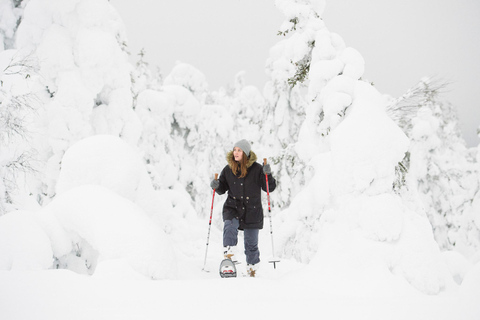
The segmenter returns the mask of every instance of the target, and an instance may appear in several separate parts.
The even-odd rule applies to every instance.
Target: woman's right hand
[[[213,189],[217,189],[220,185],[220,184],[219,180],[215,179],[213,179],[210,184],[210,187]]]

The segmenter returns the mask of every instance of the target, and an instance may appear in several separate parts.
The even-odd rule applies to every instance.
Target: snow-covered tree
[[[159,90],[162,84],[162,76],[159,70],[154,74],[152,72],[149,67],[149,63],[145,59],[146,52],[143,48],[138,54],[139,58],[131,74],[132,88],[133,105],[133,109],[136,109],[137,100],[139,93],[146,89],[150,89]]]
[[[408,151],[409,141],[407,137],[386,112],[389,99],[377,91],[370,83],[363,80],[364,60],[355,49],[346,47],[341,37],[330,32],[319,18],[317,23],[311,27],[311,53],[309,68],[304,68],[309,81],[307,95],[309,102],[306,111],[306,116],[295,147],[301,158],[312,166],[305,188],[293,199],[289,208],[282,213],[281,246],[285,254],[315,265],[322,279],[348,281],[345,277],[354,268],[359,276],[369,278],[369,283],[378,282],[378,278],[393,280],[398,275],[420,291],[433,294],[439,292],[453,283],[433,236],[426,213],[420,209],[412,209],[409,200],[412,194],[398,194],[394,192],[393,185],[396,179],[396,167]],[[302,1],[287,0],[278,2],[292,14],[292,22],[298,29],[303,17],[313,11],[321,17],[325,1]],[[372,262],[378,272],[371,273]]]
[[[233,134],[236,124],[228,106],[219,105],[214,99],[207,104],[203,101],[208,97],[205,77],[200,71],[191,65],[183,64],[178,64],[165,79],[165,83],[159,90],[147,89],[140,92],[137,101],[136,112],[140,119],[143,129],[139,145],[143,152],[146,165],[154,186],[158,190],[181,190],[189,195],[186,201],[193,204],[200,216],[205,215],[205,204],[211,195],[211,191],[208,185],[216,170],[221,170],[225,162],[225,152],[232,142]]]
[[[267,129],[263,126],[267,124],[263,120],[262,113],[265,108],[266,103],[264,98],[258,88],[254,86],[246,84],[245,75],[245,71],[240,71],[235,75],[233,85],[228,85],[227,88],[221,88],[217,91],[210,92],[209,102],[205,103],[222,106],[228,112],[233,121],[231,128],[232,136],[233,141],[230,144],[242,138],[244,138],[255,144],[256,150],[259,146],[260,136]]]
[[[91,135],[105,133],[120,136],[131,144],[136,144],[141,130],[139,121],[132,109],[131,80],[130,76],[131,68],[125,48],[126,36],[121,19],[108,1],[72,0],[59,2],[44,0],[29,0],[25,6],[15,36],[14,47],[33,54],[39,60],[39,75],[37,85],[42,86],[44,94],[37,116],[32,126],[37,133],[31,143],[39,150],[37,170],[44,175],[37,177],[37,188],[30,193],[39,196],[40,203],[55,196],[55,185],[59,173],[61,159],[67,148],[77,141]]]
[[[475,224],[473,216],[468,213],[476,194],[480,191],[479,174],[479,166],[475,158],[474,150],[467,149],[458,126],[458,121],[456,113],[451,105],[440,101],[441,90],[445,87],[442,83],[425,78],[417,85],[391,104],[389,108],[391,114],[411,140],[411,144],[406,157],[403,162],[406,170],[405,185],[410,189],[418,194],[431,222],[436,240],[443,250],[457,250],[468,256],[480,249],[480,230]]]
[[[304,181],[303,173],[305,165],[297,154],[293,144],[297,141],[300,128],[305,118],[305,110],[307,103],[305,94],[308,83],[308,70],[310,66],[311,54],[314,44],[313,38],[316,31],[322,23],[321,19],[317,11],[322,10],[321,5],[317,7],[305,4],[291,3],[287,1],[276,1],[276,6],[285,16],[285,22],[281,25],[278,34],[285,37],[270,49],[270,55],[267,60],[266,69],[269,79],[264,88],[264,94],[266,102],[261,119],[262,125],[262,132],[261,143],[273,155],[270,159],[279,182],[276,193],[272,195],[273,204],[282,207],[289,206],[291,197],[295,195]]]
[[[190,65],[185,63],[177,62],[177,63],[171,72],[167,76],[164,81],[164,85],[178,85],[182,86],[191,92],[195,97],[198,101],[203,101],[207,92],[208,86],[205,75],[196,68]]]
[[[16,31],[22,16],[24,7],[30,0],[1,0],[0,3],[0,51],[6,50],[14,48],[15,36]]]
[[[362,57],[355,49],[346,47],[342,38],[337,34],[329,31],[321,17],[325,6],[325,1],[312,0],[304,1],[281,0],[276,2],[277,7],[284,13],[286,20],[278,33],[284,36],[290,36],[273,47],[267,65],[271,80],[264,89],[271,110],[267,112],[266,123],[271,123],[274,129],[267,133],[264,144],[273,146],[277,150],[282,147],[282,153],[274,159],[280,180],[286,182],[279,185],[280,204],[287,204],[308,178],[304,174],[306,165],[315,154],[328,149],[328,134],[344,117],[348,107],[352,102],[354,82],[362,77],[364,70],[364,62]],[[272,133],[277,142],[270,142]]]

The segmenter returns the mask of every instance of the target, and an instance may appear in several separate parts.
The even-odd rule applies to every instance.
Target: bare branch
[[[440,93],[447,87],[448,83],[439,80],[428,78],[423,79],[416,85],[410,89],[402,96],[394,100],[391,104],[387,106],[387,113],[390,117],[393,120],[406,132],[410,131],[412,125],[411,120],[417,113],[420,108],[430,102],[433,102],[436,96]]]
[[[33,52],[31,52],[25,55],[21,54],[17,54],[13,55],[8,65],[2,72],[6,75],[13,75],[18,74],[27,77],[31,74],[37,73],[39,69],[38,62]]]

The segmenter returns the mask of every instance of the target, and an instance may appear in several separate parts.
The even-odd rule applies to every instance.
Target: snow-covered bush
[[[59,195],[71,189],[84,185],[98,185],[103,186],[115,192],[119,195],[136,203],[142,207],[148,213],[148,204],[141,203],[149,197],[154,195],[152,185],[142,161],[139,152],[118,137],[107,135],[97,135],[81,140],[68,149],[62,159],[61,170],[56,187],[56,194]]]
[[[70,246],[68,251],[63,252],[62,256],[55,257],[59,260],[59,267],[70,268],[69,261],[72,255],[78,256],[84,261],[86,272],[93,273],[98,262],[111,259],[125,259],[138,272],[153,279],[171,278],[175,277],[175,257],[170,243],[164,232],[158,225],[153,223],[142,209],[129,200],[102,186],[90,185],[83,185],[71,189],[57,196],[43,211],[53,214],[68,234]]]
[[[80,141],[67,150],[62,160],[62,166],[57,186],[57,194],[53,201],[39,211],[28,215],[24,213],[13,213],[5,215],[0,224],[2,230],[0,256],[4,257],[1,263],[1,269],[24,268],[65,268],[78,272],[92,274],[98,262],[113,259],[124,259],[135,271],[154,279],[175,277],[175,256],[165,231],[173,209],[173,197],[155,193],[138,152],[118,137],[97,135]]]
[[[164,83],[166,85],[177,85],[182,86],[189,90],[198,100],[203,100],[202,98],[206,93],[208,86],[205,75],[197,69],[189,64],[183,63],[178,62],[173,69],[169,75],[165,78]]]

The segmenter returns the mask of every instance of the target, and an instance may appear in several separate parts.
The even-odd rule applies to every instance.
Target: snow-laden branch
[[[412,127],[411,120],[417,113],[420,108],[430,102],[434,101],[435,97],[444,90],[448,85],[448,83],[438,79],[428,78],[422,78],[419,83],[410,89],[400,97],[392,101],[387,107],[387,114],[408,134]]]

